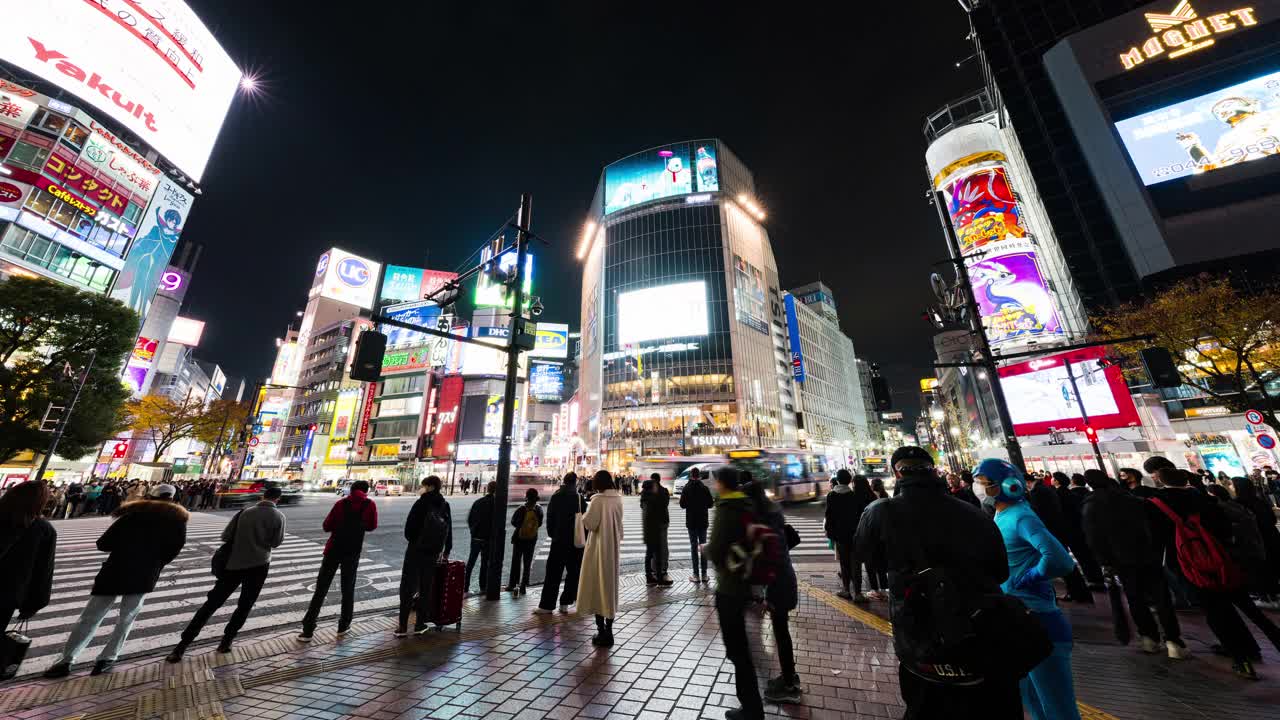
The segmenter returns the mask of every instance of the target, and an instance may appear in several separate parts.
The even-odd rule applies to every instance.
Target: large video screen
[[[386,307],[383,312],[386,316],[395,320],[435,329],[440,318],[441,308],[431,301],[418,301]],[[391,325],[383,324],[380,329],[388,337],[387,348],[407,347],[425,345],[432,342],[435,338],[427,334]]]
[[[631,345],[651,340],[703,336],[709,332],[707,290],[704,280],[666,285],[625,292],[617,295],[618,345]]]
[[[683,143],[659,147],[630,156],[607,166],[605,170],[605,215],[609,214],[643,202],[697,192],[710,192],[720,190],[715,143],[707,141],[691,144]]]
[[[1105,348],[1094,347],[1036,359],[1000,368],[1001,381],[1016,435],[1044,435],[1054,430],[1065,432],[1083,430],[1084,422],[1079,409],[1081,402],[1089,418],[1089,425],[1096,429],[1131,427],[1141,423],[1119,366],[1112,364],[1100,369],[1098,361],[1105,357]],[[1067,374],[1067,361],[1075,380],[1074,390]]]
[[[536,400],[542,402],[562,402],[564,390],[564,368],[562,363],[539,361],[531,361],[529,379],[530,385],[530,395]]]
[[[1280,154],[1280,71],[1263,76],[1117,122],[1116,129],[1144,185],[1152,185]]]

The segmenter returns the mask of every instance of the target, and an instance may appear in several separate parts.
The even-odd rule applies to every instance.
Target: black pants
[[[793,645],[788,623],[788,612],[771,610],[770,613],[777,651],[783,679],[792,679],[796,677],[796,672]]]
[[[1228,655],[1237,661],[1247,659],[1249,655],[1253,654],[1256,643],[1234,607],[1234,598],[1232,593],[1216,592],[1198,588],[1198,597],[1208,625]]]
[[[851,584],[855,595],[862,594],[862,578],[861,565],[856,556],[853,541],[839,541],[835,543],[835,549],[839,562],[842,585],[847,592]]]
[[[1159,629],[1163,629],[1164,640],[1181,643],[1180,625],[1172,604],[1172,599],[1164,575],[1163,569],[1159,564],[1141,566],[1121,566],[1116,568],[1116,573],[1124,589],[1132,619],[1139,635],[1160,640]],[[1156,616],[1152,615],[1150,606],[1156,607]],[[1158,617],[1159,630],[1156,621]]]
[[[699,546],[707,543],[707,527],[699,528],[687,528],[690,540],[691,556],[691,574],[697,575],[700,567],[701,577],[705,579],[708,577],[707,570],[708,563],[707,559],[699,550]]]
[[[1280,628],[1260,609],[1256,605],[1246,591],[1240,591],[1232,594],[1232,602],[1237,609],[1257,627],[1261,630],[1270,642],[1280,651]],[[1256,646],[1256,641],[1252,644]]]
[[[742,708],[744,716],[747,720],[760,720],[763,716],[763,706],[753,663],[745,622],[748,598],[724,595],[717,593],[715,599],[717,612],[727,659],[733,663],[735,676],[736,693]]]
[[[230,642],[244,625],[261,591],[269,572],[269,564],[256,567],[226,571],[209,592],[205,602],[197,611],[181,634],[182,641],[188,643],[193,642],[199,635],[204,626],[216,611],[221,608],[238,586],[240,590],[236,608],[224,629],[222,638],[224,642]]]
[[[479,585],[479,592],[484,592],[488,576],[487,569],[488,563],[487,540],[472,538],[466,569],[464,593],[470,592],[472,573],[478,558],[480,574]]]
[[[351,624],[353,614],[355,585],[360,557],[358,553],[343,557],[331,553],[323,556],[322,563],[318,573],[315,590],[308,609],[302,621],[303,631],[309,633],[314,631],[319,614],[335,574],[340,568],[341,574],[341,611],[338,628],[346,628]]]
[[[16,608],[12,607],[0,606],[0,635],[3,635],[8,629],[9,625],[16,614]]]
[[[572,543],[557,543],[553,541],[547,561],[545,577],[539,607],[550,610],[555,608],[556,595],[559,588],[562,572],[565,577],[563,591],[560,595],[560,605],[567,606],[575,603],[584,549],[574,547]]]
[[[899,664],[900,692],[906,706],[904,720],[1016,720],[1024,719],[1018,679],[988,679],[978,685],[960,687],[938,684],[922,679]]]
[[[398,628],[406,629],[410,610],[416,611],[415,630],[427,626],[430,615],[430,604],[437,563],[437,558],[428,556],[412,545],[406,549],[402,570],[399,592],[399,611]]]
[[[537,541],[516,540],[512,545],[513,549],[510,575],[508,586],[513,587],[519,586],[523,591],[529,585],[531,568]]]
[[[1086,540],[1083,531],[1073,531],[1068,535],[1069,549],[1079,564],[1087,581],[1094,584],[1102,584],[1103,578],[1100,566]]]

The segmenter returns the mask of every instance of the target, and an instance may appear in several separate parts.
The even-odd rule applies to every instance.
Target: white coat
[[[621,493],[617,490],[608,490],[597,494],[592,498],[583,517],[584,528],[589,533],[582,563],[577,598],[577,611],[585,615],[599,615],[611,619],[615,617],[618,604],[618,583],[620,559],[620,548],[623,537],[623,510]]]

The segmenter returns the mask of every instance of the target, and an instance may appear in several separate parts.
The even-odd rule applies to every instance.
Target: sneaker
[[[303,630],[296,638],[297,642],[307,643],[312,641],[313,637],[313,632],[309,630]]]
[[[764,699],[776,703],[795,703],[799,701],[801,696],[801,690],[796,682],[785,680],[782,676],[768,680],[763,695]]]
[[[513,585],[510,585],[504,588],[505,593],[506,592],[512,592],[514,593],[517,589],[517,587]]]
[[[852,601],[856,604],[868,604],[870,601],[868,597],[864,594],[860,593],[852,597]]]
[[[646,585],[651,587],[657,585],[658,581],[655,577],[651,576],[646,576]]]
[[[695,574],[690,576],[689,581],[693,583],[699,583],[701,579],[699,575]]]
[[[882,591],[876,590],[871,590],[866,593],[866,597],[869,599],[879,601],[883,601],[886,599],[886,595]]]
[[[350,625],[342,626],[341,624],[336,631],[336,635],[340,637],[346,634],[350,631]]]
[[[533,610],[533,614],[538,615],[548,615],[553,614],[554,610],[538,607]]]
[[[1154,639],[1146,636],[1139,636],[1139,645],[1142,652],[1149,654],[1153,654],[1158,652],[1159,646],[1158,642]]]
[[[658,585],[662,587],[669,587],[674,585],[674,582],[669,576],[665,575],[658,581]]]
[[[1180,660],[1189,658],[1191,654],[1189,650],[1183,645],[1181,645],[1173,641],[1167,641],[1166,644],[1168,658]]]
[[[1255,681],[1260,680],[1260,678],[1256,672],[1251,661],[1246,660],[1242,660],[1233,663],[1232,670],[1235,674],[1242,678]]]
[[[216,653],[227,654],[232,652],[232,640],[223,639],[216,648]]]
[[[836,596],[842,599],[849,600],[853,600],[853,595],[847,590],[842,590],[838,592],[837,591]]]
[[[59,662],[50,667],[43,673],[43,677],[47,679],[59,679],[64,678],[70,675],[70,663],[66,662]]]
[[[567,614],[571,612],[570,605],[561,604],[559,607],[559,612],[562,614]]]
[[[429,626],[425,625],[415,626],[413,631],[414,635],[420,636],[426,634],[429,630]]]
[[[397,627],[393,632],[393,636],[399,638],[406,637],[409,633],[407,627]]]

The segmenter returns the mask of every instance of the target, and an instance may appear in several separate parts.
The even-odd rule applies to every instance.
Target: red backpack
[[[1185,520],[1159,499],[1151,497],[1150,501],[1174,523],[1175,533],[1174,542],[1178,561],[1183,574],[1192,585],[1205,590],[1227,592],[1236,590],[1243,586],[1244,580],[1240,570],[1221,543],[1201,525],[1199,513],[1191,513]]]
[[[776,531],[753,513],[743,513],[742,519],[744,534],[742,541],[730,546],[726,565],[731,572],[753,585],[771,585],[777,578],[782,561],[782,541]]]

